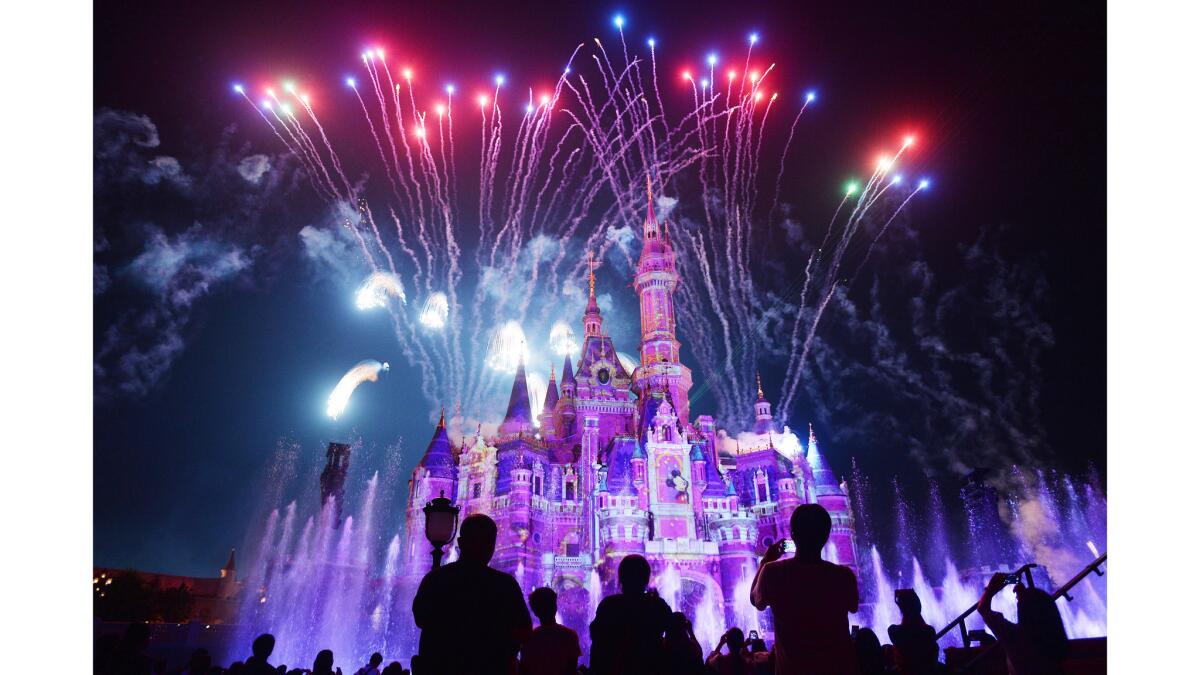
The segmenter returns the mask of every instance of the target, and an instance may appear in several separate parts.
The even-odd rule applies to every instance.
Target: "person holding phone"
[[[899,672],[905,675],[927,675],[934,672],[937,666],[939,649],[936,640],[936,630],[923,620],[921,600],[913,589],[896,589],[894,596],[895,602],[901,612],[902,618],[900,624],[888,626],[888,635],[896,650]]]
[[[781,560],[785,542],[778,541],[769,546],[758,569],[751,590],[751,602],[760,611],[772,608],[775,627],[776,674],[799,673],[826,675],[849,675],[856,671],[854,646],[849,633],[848,613],[857,612],[859,602],[857,580],[851,569],[821,559],[821,552],[828,539],[832,525],[830,514],[819,504],[803,504],[796,508],[790,519],[791,534],[796,548],[795,557]]]

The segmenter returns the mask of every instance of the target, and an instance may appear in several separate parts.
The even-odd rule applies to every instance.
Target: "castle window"
[[[756,485],[757,497],[757,502],[763,502],[767,501],[766,488],[765,484],[760,483]]]
[[[541,497],[542,493],[542,480],[541,476],[534,476],[533,481],[533,493]]]
[[[573,501],[575,497],[575,487],[574,483],[566,483],[565,488],[564,499],[568,501]]]
[[[471,495],[472,493],[472,498],[476,499],[481,496],[481,483],[476,482],[472,484]]]

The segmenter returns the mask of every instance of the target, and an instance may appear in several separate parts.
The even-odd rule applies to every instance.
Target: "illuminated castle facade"
[[[594,273],[589,272],[589,300],[582,319],[584,334],[579,360],[566,359],[558,382],[552,370],[541,411],[531,410],[524,364],[518,366],[505,417],[495,437],[469,436],[454,446],[442,418],[410,484],[402,567],[411,581],[419,580],[431,563],[421,507],[442,493],[461,508],[461,517],[485,512],[498,522],[499,536],[492,565],[516,576],[524,590],[547,585],[558,591],[564,623],[582,629],[600,597],[616,591],[616,567],[624,555],[638,553],[650,560],[660,593],[669,586],[680,608],[694,616],[701,602],[732,626],[738,605],[748,603],[748,587],[760,556],[771,542],[788,537],[789,517],[798,504],[818,502],[833,516],[833,531],[825,557],[845,565],[855,566],[853,527],[846,491],[825,462],[810,425],[806,450],[786,451],[776,446],[783,434],[759,385],[753,412],[753,436],[744,435],[736,453],[722,453],[712,416],[692,416],[688,400],[692,372],[680,360],[673,294],[680,280],[666,223],[657,222],[651,198],[644,228],[644,239],[634,283],[640,302],[640,363],[631,372],[621,363],[596,301]]]

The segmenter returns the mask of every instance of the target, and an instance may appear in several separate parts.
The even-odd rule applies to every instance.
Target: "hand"
[[[782,539],[771,544],[767,549],[764,555],[762,562],[765,563],[773,562],[781,558],[783,553],[784,543]]]
[[[984,591],[984,596],[995,596],[1006,584],[1008,574],[1002,572],[998,572],[993,574]]]

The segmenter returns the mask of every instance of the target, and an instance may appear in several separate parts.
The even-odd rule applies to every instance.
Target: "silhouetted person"
[[[739,628],[734,627],[728,630],[721,638],[706,662],[708,669],[718,675],[746,675],[752,672],[752,666],[750,662],[748,653],[744,651],[745,643],[744,632]],[[721,653],[722,646],[728,647],[728,653]]]
[[[771,607],[774,616],[776,674],[807,673],[825,675],[852,673],[854,652],[849,632],[847,614],[858,610],[857,580],[850,569],[821,559],[821,551],[828,539],[832,525],[828,512],[818,504],[803,504],[796,508],[790,519],[791,533],[797,550],[794,558],[782,560],[783,540],[773,543],[767,550],[756,574],[751,592],[751,603],[761,611]]]
[[[902,619],[900,624],[888,626],[888,635],[896,650],[899,672],[905,675],[927,675],[937,668],[939,648],[936,641],[936,630],[925,622],[921,614],[922,607],[920,599],[912,589],[898,589],[895,593],[895,601],[901,612]]]
[[[859,675],[883,675],[886,671],[886,662],[883,648],[876,633],[871,628],[861,628],[853,633],[852,638],[854,645],[858,670]]]
[[[313,664],[312,671],[312,675],[341,675],[341,668],[334,670],[334,656],[332,650],[326,649],[318,652]]]
[[[683,612],[674,612],[670,617],[663,642],[662,664],[658,672],[668,675],[693,675],[703,672],[704,665],[702,648],[695,636],[691,622]]]
[[[383,658],[381,654],[376,652],[370,656],[368,664],[356,671],[355,675],[380,675],[379,666],[383,663]]]
[[[191,655],[185,672],[189,675],[207,675],[212,666],[212,659],[207,649],[203,648],[198,648]]]
[[[152,661],[146,656],[145,652],[149,644],[150,637],[148,625],[141,623],[131,623],[115,646],[109,658],[107,672],[111,675],[150,675],[153,665]]]
[[[747,650],[752,653],[766,653],[768,650],[765,642],[759,635],[758,631],[752,629],[747,636],[746,640]]]
[[[267,632],[255,638],[252,644],[252,656],[245,663],[241,672],[245,675],[274,675],[278,671],[269,664],[268,660],[275,646],[275,637]]]
[[[516,667],[516,657],[521,644],[529,637],[532,625],[520,587],[511,575],[488,567],[495,549],[497,530],[495,522],[486,515],[476,514],[465,518],[460,527],[458,560],[430,571],[423,579],[413,602],[413,619],[421,631],[418,662],[413,663],[416,674],[487,675],[493,673],[510,674]]]
[[[557,595],[552,589],[543,587],[534,590],[529,597],[529,607],[539,621],[539,627],[534,629],[529,639],[522,647],[520,669],[521,675],[572,675],[577,672],[578,662],[581,652],[578,636],[572,629],[558,624],[556,620],[557,606]]]
[[[634,554],[625,557],[618,566],[618,578],[621,588],[621,593],[605,597],[598,605],[595,618],[590,625],[591,645],[590,672],[599,675],[628,675],[654,673],[662,654],[662,639],[671,615],[671,609],[657,594],[646,592],[651,572],[650,566],[644,557]]]
[[[393,661],[386,666],[382,671],[382,675],[404,675],[405,671],[400,663],[396,661]]]
[[[1017,598],[1018,623],[1013,624],[991,608],[991,599],[1006,586],[1006,574],[997,572],[989,582],[978,604],[978,610],[985,623],[1003,646],[1007,658],[1010,675],[1054,674],[1063,672],[1061,664],[1067,652],[1067,638],[1061,618],[1053,599],[1046,591],[1035,588],[1028,588],[1019,583],[1013,588]]]

